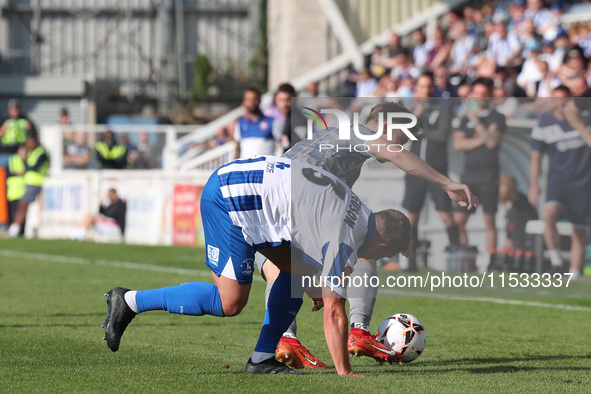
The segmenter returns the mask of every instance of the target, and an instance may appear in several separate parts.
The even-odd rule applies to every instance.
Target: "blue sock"
[[[274,354],[278,343],[282,335],[287,329],[297,314],[303,302],[302,297],[304,293],[296,290],[302,286],[294,286],[294,295],[298,298],[292,298],[292,274],[281,271],[272,288],[269,296],[265,318],[258,341],[255,348],[255,352],[268,353]],[[301,276],[293,275],[294,280],[298,280]]]
[[[172,313],[199,316],[206,314],[222,317],[224,316],[222,306],[220,295],[217,287],[211,283],[195,282],[190,282],[176,286],[150,290],[138,291],[136,295],[136,301],[139,312],[154,310],[164,310]]]

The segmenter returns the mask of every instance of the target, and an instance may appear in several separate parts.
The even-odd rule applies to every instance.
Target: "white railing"
[[[406,21],[362,43],[359,47],[363,54],[368,54],[376,46],[385,46],[392,31],[396,31],[399,35],[404,36],[411,34],[414,30],[434,22],[449,11],[466,2],[466,0],[445,0],[437,3],[421,12],[420,15],[414,15]],[[301,91],[311,82],[324,80],[346,69],[351,63],[352,56],[347,53],[342,53],[310,71],[290,81],[297,91]],[[199,128],[199,134],[215,134],[219,128],[227,126],[240,117],[243,112],[241,108],[237,108],[223,116]],[[184,144],[193,143],[199,138],[194,132],[180,139],[174,144],[166,147],[172,161],[176,156],[180,162],[189,162],[179,153]],[[269,92],[263,95],[261,105],[264,109],[272,103],[273,94]],[[178,162],[173,162],[170,168],[180,168]],[[187,170],[192,169],[183,164],[183,168]]]

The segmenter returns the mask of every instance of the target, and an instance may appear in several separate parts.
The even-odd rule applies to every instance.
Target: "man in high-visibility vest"
[[[25,221],[29,204],[34,201],[41,190],[42,185],[49,168],[49,157],[45,148],[40,145],[36,133],[30,133],[26,139],[25,145],[28,151],[25,163],[25,172],[24,176],[25,192],[19,202],[13,223],[10,226],[8,232],[9,237],[16,237],[20,234],[21,230],[24,226]]]
[[[127,150],[126,145],[118,144],[112,131],[106,131],[102,141],[98,141],[95,146],[97,153],[97,158],[100,163],[100,168],[107,169],[124,169],[127,163]]]
[[[9,223],[13,222],[16,212],[19,200],[24,196],[26,187],[24,179],[25,169],[25,163],[27,156],[27,148],[23,145],[18,149],[17,154],[11,156],[8,162],[6,183],[7,189],[8,213]]]
[[[9,157],[17,152],[19,146],[24,145],[27,134],[34,131],[34,126],[21,111],[20,102],[16,99],[11,99],[8,103],[8,118],[0,125],[0,166],[7,167]]]

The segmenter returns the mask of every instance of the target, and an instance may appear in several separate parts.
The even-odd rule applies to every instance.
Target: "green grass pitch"
[[[418,317],[426,327],[428,337],[426,350],[420,358],[404,366],[379,365],[369,358],[352,358],[354,371],[365,374],[366,378],[338,377],[334,370],[309,372],[304,376],[246,376],[242,370],[254,347],[263,317],[264,282],[255,279],[248,306],[238,317],[228,318],[180,316],[161,312],[151,312],[136,317],[123,337],[120,350],[113,354],[102,339],[103,332],[100,326],[106,315],[105,292],[115,286],[143,289],[168,286],[190,281],[211,281],[211,275],[203,262],[204,250],[194,248],[173,248],[31,240],[0,240],[0,391],[7,392],[313,392],[591,392],[591,299],[546,299],[522,300],[512,305],[484,300],[472,300],[389,298],[378,299],[371,328],[373,332],[385,317],[398,312],[410,313]],[[305,300],[298,322],[301,341],[323,361],[332,364],[324,339],[321,313],[312,313],[310,300]]]

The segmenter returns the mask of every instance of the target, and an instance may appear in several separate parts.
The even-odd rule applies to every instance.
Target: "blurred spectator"
[[[401,44],[401,40],[398,34],[393,32],[390,35],[388,42],[388,56],[391,60],[402,53],[404,54],[408,54],[408,48],[402,45]]]
[[[22,144],[18,149],[17,153],[11,156],[8,163],[6,179],[6,189],[8,205],[8,224],[10,224],[14,221],[19,201],[25,194],[26,187],[24,178],[26,167],[25,163],[27,158],[27,148]],[[24,223],[21,229],[21,236],[24,231]]]
[[[74,134],[71,128],[71,122],[68,109],[64,107],[59,110],[58,116],[58,124],[63,127],[62,132],[64,145],[64,149],[72,142],[74,137],[73,134]]]
[[[355,96],[358,97],[367,97],[371,96],[377,87],[377,83],[375,79],[371,75],[368,69],[364,69],[358,74]]]
[[[434,78],[435,88],[434,93],[434,97],[443,98],[456,97],[457,95],[453,86],[449,82],[448,74],[446,66],[440,66],[435,69],[433,74]]]
[[[36,132],[33,131],[28,134],[25,141],[25,146],[27,150],[27,157],[25,161],[25,172],[24,177],[25,189],[25,193],[19,200],[13,222],[8,229],[8,233],[9,237],[13,238],[22,234],[26,220],[29,205],[34,202],[41,190],[44,181],[49,169],[49,157],[44,147],[40,145]]]
[[[417,29],[412,33],[412,37],[414,45],[413,52],[413,61],[415,66],[420,69],[425,69],[427,66],[429,58],[429,54],[433,47],[433,43],[428,41],[427,40],[424,33],[421,29]]]
[[[159,167],[159,157],[158,153],[156,149],[150,142],[150,137],[148,133],[144,131],[138,133],[138,144],[136,148],[139,153],[140,153],[146,169],[153,169]],[[227,139],[227,132],[225,137]]]
[[[457,23],[456,31],[457,37],[451,39],[454,39],[454,43],[451,50],[450,55],[452,63],[450,66],[452,72],[466,72],[466,65],[474,50],[475,43],[476,41],[474,36],[469,34],[469,33],[464,22],[461,21]]]
[[[523,89],[528,97],[535,97],[537,93],[537,87],[543,76],[539,67],[540,61],[538,58],[540,51],[536,48],[532,48],[527,59],[524,62],[520,73],[517,78],[517,83],[519,87]]]
[[[556,271],[561,272],[565,270],[559,251],[559,235],[556,228],[557,221],[564,215],[574,226],[571,238],[570,263],[570,271],[575,278],[581,274],[585,254],[587,237],[588,216],[591,206],[591,147],[586,144],[581,134],[575,131],[565,119],[564,110],[572,94],[566,86],[561,85],[553,90],[552,111],[545,113],[539,118],[537,126],[532,130],[532,149],[530,169],[530,181],[529,202],[536,207],[540,195],[539,178],[541,174],[542,155],[547,152],[549,159],[546,196],[542,214],[545,223],[544,238],[552,266]],[[584,120],[588,126],[591,122],[588,115]]]
[[[503,248],[507,251],[515,250],[519,249],[524,250],[532,250],[533,243],[525,231],[526,225],[528,221],[537,219],[537,213],[535,209],[529,202],[527,196],[518,191],[515,180],[507,175],[501,175],[499,179],[499,199],[504,206],[506,213],[506,241]]]
[[[443,100],[428,99],[433,96],[435,87],[432,73],[423,73],[418,79],[416,85],[414,99],[409,109],[415,115],[424,134],[419,140],[412,142],[411,151],[441,174],[447,176],[448,170],[447,143],[451,131],[452,113],[451,101]],[[447,230],[450,244],[459,245],[458,229],[453,220],[451,202],[445,191],[435,184],[414,176],[407,174],[405,178],[405,190],[403,206],[407,211],[413,234],[412,238],[413,250],[416,250],[418,238],[418,225],[421,211],[424,204],[426,196],[429,192],[435,204],[436,209]],[[408,262],[411,269],[417,269],[414,252]]]
[[[86,237],[88,230],[94,229],[96,236],[119,240],[123,240],[126,223],[126,202],[121,199],[115,189],[109,189],[106,196],[102,200],[100,205],[98,214],[87,214],[83,217],[78,226],[71,234],[70,239],[77,241],[83,241]]]
[[[125,145],[117,143],[114,133],[110,130],[104,133],[102,141],[98,141],[95,145],[97,156],[101,169],[124,169],[127,163],[127,149]]]
[[[484,211],[484,219],[486,226],[486,246],[489,252],[496,250],[497,236],[495,218],[498,203],[499,177],[499,146],[505,130],[505,117],[490,106],[493,84],[490,79],[477,79],[473,84],[466,115],[462,118],[459,126],[453,135],[453,150],[464,152],[464,170],[461,177],[463,183],[467,184],[478,198]],[[457,206],[454,215],[454,219],[459,230],[461,245],[468,245],[466,226],[470,213],[464,208]]]
[[[278,106],[277,101],[277,93],[274,94],[274,95],[272,104],[268,107],[263,110],[263,114],[268,118],[272,118],[276,121],[282,121],[282,123],[285,119],[285,115],[282,112]]]
[[[26,138],[28,134],[35,131],[35,127],[26,116],[21,111],[20,101],[16,99],[10,99],[8,102],[8,118],[5,119],[0,127],[0,167],[6,167],[8,163],[9,157],[13,154],[17,153],[18,148],[25,143]]]
[[[434,70],[443,65],[447,60],[452,48],[452,44],[445,39],[445,34],[442,28],[438,27],[434,31],[432,44],[428,54],[427,65],[430,70]]]
[[[549,68],[548,63],[544,61],[540,61],[538,65],[540,73],[542,77],[538,84],[537,89],[537,97],[551,97],[551,93],[554,89],[560,85],[560,81],[555,77],[554,77]]]
[[[507,29],[505,23],[497,23],[495,26],[495,32],[490,37],[488,41],[488,56],[492,57],[498,66],[505,66],[513,63],[515,58],[518,58],[521,51],[521,45],[518,39],[514,33],[510,34],[507,34]]]
[[[281,146],[284,151],[289,149],[296,143],[305,137],[306,131],[306,121],[302,113],[297,109],[292,112],[292,99],[297,97],[295,89],[290,83],[283,83],[278,87],[276,95],[277,104],[285,119],[283,122],[275,120],[273,127],[277,129],[272,132],[277,135],[282,134]]]
[[[73,139],[65,148],[63,159],[64,169],[87,169],[91,156],[90,150],[86,142],[86,133],[81,131],[73,133]]]
[[[559,20],[549,9],[545,8],[542,0],[527,0],[527,8],[524,14],[524,17],[533,21],[535,28],[537,34],[541,35],[545,39],[550,40],[555,39],[558,33]]]
[[[260,108],[261,95],[259,90],[253,87],[246,89],[243,95],[242,107],[245,114],[235,123],[233,138],[238,142],[235,155],[236,158],[244,157],[245,158],[252,157],[256,155],[274,155],[276,146],[281,139],[282,135],[273,133],[273,124],[274,120],[264,115]]]
[[[492,106],[496,111],[505,116],[506,119],[513,118],[518,110],[519,108],[519,100],[514,97],[509,97],[505,88],[501,83],[500,85],[493,88],[493,94],[494,100],[492,100]]]
[[[410,62],[408,55],[404,54],[399,54],[397,57],[397,65],[392,69],[390,74],[393,79],[400,80],[407,78],[411,78],[413,81],[417,79],[422,72]]]

